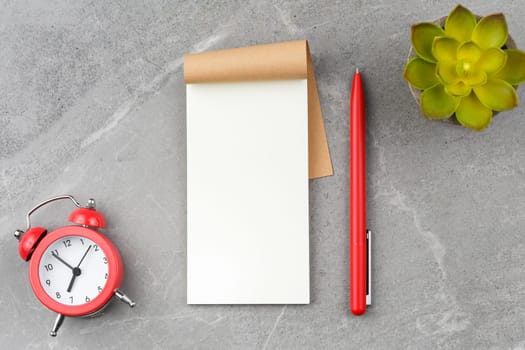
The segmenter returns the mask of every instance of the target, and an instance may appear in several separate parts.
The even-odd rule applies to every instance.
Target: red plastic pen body
[[[364,93],[362,83],[361,74],[356,70],[353,80],[350,101],[350,284],[350,310],[355,315],[361,315],[365,313],[366,309],[367,257],[366,234],[366,154],[365,131],[365,110]]]

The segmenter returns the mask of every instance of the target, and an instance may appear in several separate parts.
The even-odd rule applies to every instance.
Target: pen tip
[[[359,68],[356,67],[356,69],[355,73],[358,74],[359,74]]]

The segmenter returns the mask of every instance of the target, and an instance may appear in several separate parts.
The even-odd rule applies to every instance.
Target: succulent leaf
[[[458,4],[451,12],[447,18],[445,24],[445,32],[447,36],[455,39],[461,42],[467,41],[471,39],[472,33],[476,25],[476,19],[472,12],[466,8]]]
[[[487,74],[483,71],[472,71],[465,74],[462,78],[463,82],[472,87],[473,87],[485,84],[487,81]]]
[[[510,110],[518,105],[518,96],[514,87],[507,82],[499,79],[492,79],[494,78],[488,80],[485,84],[475,87],[474,86],[474,91],[481,103],[492,110],[499,111]]]
[[[473,91],[467,96],[462,98],[455,112],[457,121],[464,126],[473,130],[480,131],[486,128],[490,124],[493,114],[492,110],[481,103]]]
[[[436,62],[436,60],[432,53],[432,49],[433,39],[437,36],[446,36],[442,28],[432,23],[420,23],[412,26],[412,31],[411,35],[412,45],[417,54],[422,58],[430,62]]]
[[[504,80],[513,85],[518,85],[525,82],[525,52],[515,49],[508,49],[503,51],[506,53],[507,58],[506,62],[502,69],[493,75],[493,77]]]
[[[502,50],[498,48],[489,48],[483,52],[479,59],[476,63],[475,68],[484,72],[489,73],[497,72],[499,70],[505,65],[507,58],[507,54]]]
[[[482,54],[481,50],[478,45],[471,41],[468,41],[463,43],[458,47],[457,58],[459,60],[468,60],[472,62],[477,62]]]
[[[461,81],[460,81],[455,84],[452,84],[445,87],[446,92],[452,95],[457,96],[465,96],[470,94],[472,89],[470,86]]]
[[[472,39],[481,49],[496,48],[500,48],[507,42],[508,32],[507,24],[503,14],[499,13],[500,14],[495,14],[484,17],[480,20],[474,29],[472,35]]]
[[[434,57],[437,61],[452,61],[456,60],[457,56],[457,52],[459,44],[459,42],[454,39],[446,37],[435,37],[433,41],[432,49],[432,53]]]
[[[426,61],[419,57],[415,57],[407,63],[404,73],[404,78],[415,87],[422,90],[426,89],[435,85],[439,83],[439,81],[434,73],[436,68],[436,64]]]
[[[454,84],[458,82],[460,78],[457,72],[456,66],[456,62],[452,61],[441,61],[443,62],[438,62],[436,68],[436,72],[441,81],[446,85],[450,84]]]
[[[459,98],[452,96],[446,92],[443,85],[438,84],[431,88],[423,91],[420,97],[421,108],[424,115],[432,119],[447,119],[454,113],[460,100]]]

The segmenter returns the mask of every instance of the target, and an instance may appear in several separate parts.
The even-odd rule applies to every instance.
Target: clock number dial
[[[76,236],[68,236],[57,240],[49,245],[42,256],[40,263],[39,274],[41,284],[45,292],[53,299],[61,304],[73,306],[88,303],[97,297],[103,290],[107,282],[109,267],[108,259],[104,251],[94,242],[86,237]],[[74,283],[70,283],[73,279]]]

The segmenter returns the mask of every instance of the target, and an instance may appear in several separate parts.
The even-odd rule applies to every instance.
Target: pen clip
[[[372,231],[367,229],[366,232],[366,246],[367,256],[366,273],[367,277],[366,284],[366,304],[367,306],[372,304],[371,282],[371,278],[372,272],[371,273],[372,251]]]

